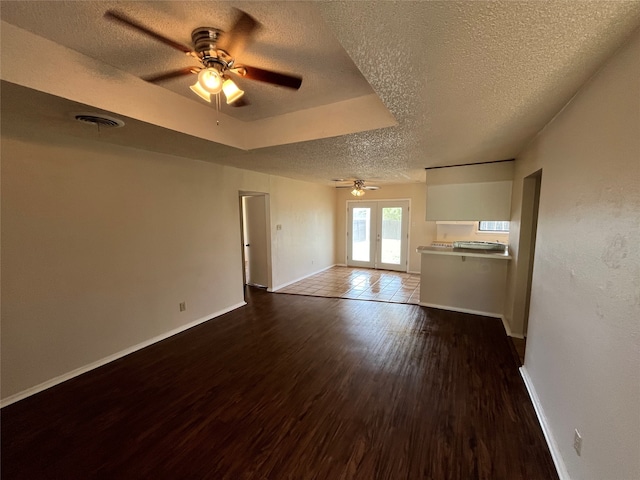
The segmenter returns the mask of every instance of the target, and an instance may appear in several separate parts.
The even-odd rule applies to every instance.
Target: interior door
[[[245,259],[247,260],[246,277],[246,283],[251,285],[262,286],[268,286],[267,243],[266,200],[264,195],[256,195],[242,197],[243,207],[243,216]]]
[[[348,232],[347,265],[351,266],[389,270],[406,271],[407,263],[409,201],[375,201],[371,202],[348,202]]]

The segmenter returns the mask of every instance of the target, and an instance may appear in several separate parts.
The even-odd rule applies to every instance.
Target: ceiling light
[[[215,68],[210,67],[200,71],[198,75],[198,82],[202,88],[206,91],[211,94],[218,94],[222,89],[223,82],[222,78],[220,74]]]
[[[355,180],[354,183],[354,187],[352,191],[351,192],[352,195],[356,197],[360,197],[364,195],[365,193],[364,185],[364,181],[362,180]]]
[[[339,189],[346,188],[353,188],[350,192],[353,196],[358,197],[364,196],[366,190],[379,190],[381,187],[370,185],[365,185],[365,180],[358,179],[353,181],[353,186],[347,185],[338,185],[335,187]],[[341,181],[341,179],[334,179],[334,181]]]
[[[210,93],[205,90],[198,81],[194,85],[190,86],[190,89],[204,100],[208,102],[211,102],[211,98]]]
[[[224,93],[228,104],[235,102],[244,95],[244,91],[239,88],[231,79],[224,80],[220,72],[214,68],[210,67],[200,71],[198,75],[198,81],[189,88],[206,102],[211,102],[211,95],[219,95],[220,91]]]
[[[243,91],[230,79],[228,79],[223,82],[222,88],[227,100],[227,104],[231,104],[239,99],[244,95],[244,91]]]

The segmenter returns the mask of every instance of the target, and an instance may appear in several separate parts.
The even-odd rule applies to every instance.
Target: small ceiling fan
[[[248,14],[236,8],[236,19],[231,29],[226,32],[214,27],[197,27],[191,34],[193,46],[188,46],[168,38],[121,13],[113,10],[108,10],[104,16],[108,19],[124,25],[163,43],[192,57],[200,63],[196,66],[183,68],[141,78],[152,83],[158,83],[186,75],[197,74],[198,78],[197,82],[189,88],[205,101],[211,102],[211,95],[217,96],[220,92],[224,93],[227,103],[236,106],[243,106],[248,104],[242,90],[230,79],[231,75],[297,90],[302,85],[302,77],[239,64],[235,61],[242,53],[260,27],[260,23]]]
[[[380,188],[379,186],[369,185],[365,185],[365,181],[360,179],[354,180],[352,185],[337,185],[336,188],[351,188],[351,195],[358,197],[365,195],[365,190],[379,190]]]

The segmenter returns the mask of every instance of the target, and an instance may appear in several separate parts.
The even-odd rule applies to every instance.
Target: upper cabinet
[[[513,161],[427,170],[426,221],[435,221],[510,220],[511,198],[513,171]]]
[[[427,197],[426,220],[430,221],[439,220],[510,220],[511,195],[512,181],[472,183],[428,186]]]

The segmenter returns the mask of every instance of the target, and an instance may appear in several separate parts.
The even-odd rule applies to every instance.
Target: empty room
[[[316,1],[312,2],[124,1],[0,1],[1,320],[0,465],[2,479],[343,479],[638,480],[640,474],[640,1]]]

